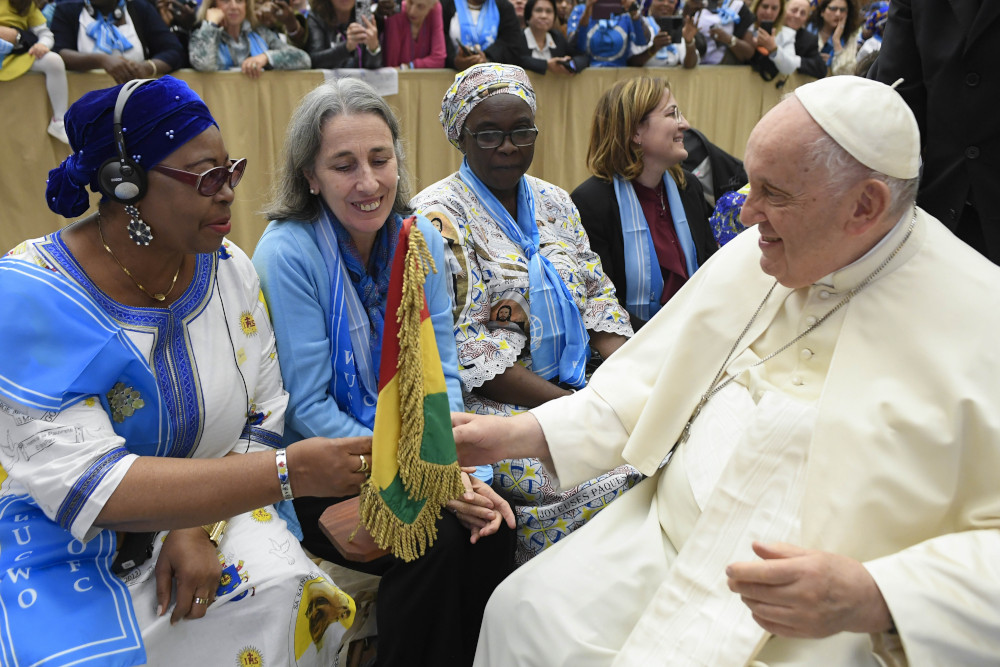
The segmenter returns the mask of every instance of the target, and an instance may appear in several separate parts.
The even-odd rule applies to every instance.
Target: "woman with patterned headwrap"
[[[312,439],[280,447],[286,401],[267,312],[252,265],[241,250],[224,239],[230,228],[230,206],[247,161],[231,159],[207,107],[184,82],[167,77],[87,93],[66,112],[66,128],[73,153],[50,174],[45,200],[53,211],[72,218],[87,212],[87,186],[104,197],[97,211],[50,235],[22,243],[0,261],[0,348],[0,486],[0,572],[6,573],[1,588],[0,656],[3,664],[166,665],[331,665],[351,615],[311,643],[307,615],[298,613],[307,584],[338,591],[306,556],[270,504],[292,496],[356,493],[365,476],[357,471],[360,456],[370,453],[370,438]]]
[[[483,64],[460,73],[445,96],[440,117],[449,141],[466,156],[459,171],[420,192],[411,205],[440,228],[456,260],[454,328],[466,412],[513,415],[584,387],[592,346],[605,359],[633,334],[626,311],[619,305],[610,279],[604,274],[599,256],[591,250],[576,208],[565,190],[525,174],[531,164],[538,128],[534,127],[535,95],[525,71],[512,65]],[[582,524],[632,482],[631,470],[621,470],[587,489],[556,492],[556,482],[535,459],[505,461],[495,467],[494,487],[512,499],[518,521],[518,560],[523,561]]]

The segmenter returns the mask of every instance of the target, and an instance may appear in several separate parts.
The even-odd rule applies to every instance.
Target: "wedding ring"
[[[369,466],[367,460],[363,454],[359,455],[361,463],[360,468],[354,472],[358,473],[363,473],[369,470]]]
[[[197,597],[195,597],[193,601],[195,605],[196,604],[202,605],[206,605],[210,604],[210,600],[205,598]]]

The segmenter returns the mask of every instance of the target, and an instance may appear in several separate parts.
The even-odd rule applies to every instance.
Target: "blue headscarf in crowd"
[[[135,89],[124,108],[122,115],[123,133],[128,154],[141,167],[147,171],[183,145],[216,123],[205,104],[186,83],[171,76],[164,76]],[[118,154],[112,129],[114,111],[121,85],[88,93],[70,107],[65,116],[65,127],[73,153],[58,167],[50,171],[46,191],[46,202],[53,211],[65,217],[75,217],[84,213],[89,205],[88,185],[93,192],[99,192],[97,174],[101,164]]]

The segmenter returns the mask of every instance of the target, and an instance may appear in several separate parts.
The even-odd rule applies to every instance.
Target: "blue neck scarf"
[[[499,26],[499,11],[495,0],[486,0],[482,5],[477,22],[474,24],[466,0],[456,0],[455,5],[460,27],[461,43],[468,47],[477,46],[483,51],[493,44],[497,37]]]
[[[134,46],[121,34],[113,21],[99,11],[95,11],[95,20],[86,30],[86,35],[95,42],[95,48],[103,53],[110,54],[116,50],[124,53]],[[125,0],[120,0],[117,7],[125,12]]]
[[[264,39],[256,32],[250,29],[249,21],[244,20],[241,30],[241,35],[246,34],[249,41],[250,51],[250,56],[254,56],[266,53],[267,49],[267,45]],[[225,42],[225,37],[219,40],[218,51],[218,57],[219,63],[222,69],[228,69],[236,66],[233,61],[229,47]]]
[[[559,380],[577,388],[585,386],[585,368],[589,355],[589,336],[583,324],[582,316],[568,289],[553,265],[539,250],[539,237],[535,214],[534,197],[525,177],[520,178],[517,196],[517,219],[512,218],[509,212],[471,170],[464,159],[458,175],[509,239],[520,246],[528,261],[529,278],[530,329],[532,364],[532,371],[546,380],[558,376]]]
[[[723,6],[720,6],[715,12],[720,20],[720,25],[739,25],[739,11],[732,8],[732,2],[731,0]]]
[[[330,277],[330,315],[329,334],[333,344],[333,371],[329,388],[339,407],[368,428],[373,428],[378,390],[378,369],[392,259],[396,246],[401,218],[393,212],[378,233],[369,260],[370,271],[363,265],[358,251],[347,231],[324,203],[321,214],[314,224],[320,251]]]
[[[623,236],[626,274],[626,309],[630,314],[647,322],[661,307],[660,300],[664,285],[650,231],[634,189],[631,183],[616,175],[614,179],[614,187],[621,219]],[[663,179],[674,227],[684,256],[688,277],[692,276],[698,267],[696,249],[676,183],[670,173],[665,172]]]

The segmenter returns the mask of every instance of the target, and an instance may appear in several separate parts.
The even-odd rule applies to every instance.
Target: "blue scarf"
[[[254,56],[266,53],[267,49],[267,45],[265,41],[259,34],[252,30],[248,30],[244,33],[248,37],[250,48],[250,55]],[[228,69],[236,66],[233,61],[228,45],[225,43],[224,38],[220,38],[218,49],[218,58],[221,69]],[[245,26],[241,27],[241,33],[243,33],[243,27],[249,27],[248,21],[244,21]]]
[[[499,11],[495,0],[486,0],[482,6],[477,22],[473,24],[470,12],[466,0],[456,0],[455,5],[460,27],[461,43],[466,47],[478,46],[483,52],[493,44],[497,37],[499,26]]]
[[[333,346],[333,371],[329,388],[339,407],[369,429],[373,428],[378,390],[378,368],[392,258],[396,246],[401,217],[392,213],[382,229],[378,232],[369,262],[374,273],[374,278],[362,263],[359,253],[348,233],[324,203],[319,219],[314,223],[319,248],[330,277],[330,316],[329,333]]]
[[[106,16],[99,11],[95,11],[95,20],[86,30],[86,35],[95,42],[95,48],[103,53],[110,54],[116,50],[123,52],[133,48],[132,44],[121,34],[114,23]],[[120,0],[117,7],[125,11],[125,0]]]
[[[582,316],[568,289],[553,265],[539,250],[539,237],[535,214],[534,197],[525,177],[520,178],[517,197],[517,220],[513,219],[508,211],[472,171],[464,159],[459,171],[460,178],[470,189],[490,216],[510,240],[520,246],[528,261],[529,277],[530,327],[532,371],[546,380],[558,376],[561,381],[578,388],[585,385],[585,368],[589,355],[589,336],[583,324]]]
[[[724,6],[720,6],[715,12],[720,20],[720,25],[739,25],[739,11],[732,9],[732,0],[729,0]]]
[[[129,592],[123,581],[109,571],[117,541],[114,532],[106,529],[84,545],[47,518],[35,501],[25,494],[0,497],[0,563],[4,576],[0,597],[3,601],[5,622],[0,625],[0,655],[5,658],[4,664],[95,664],[117,667],[146,664],[146,656]]]
[[[626,275],[626,310],[631,314],[647,322],[661,308],[660,300],[664,285],[650,231],[634,189],[631,183],[616,175],[614,179],[614,188],[619,207],[623,234]],[[696,249],[676,183],[670,173],[665,172],[663,179],[673,223],[685,260],[688,276],[692,276],[698,267]]]

